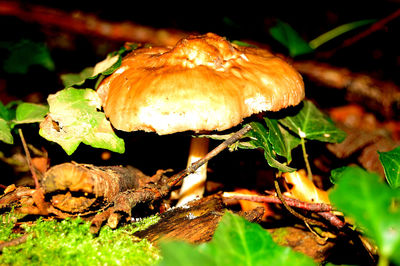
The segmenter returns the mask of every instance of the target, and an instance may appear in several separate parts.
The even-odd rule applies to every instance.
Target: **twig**
[[[327,211],[322,211],[324,212],[318,212],[318,216],[319,215],[325,219],[330,222],[330,224],[334,226],[339,229],[343,228],[345,225],[346,224],[335,215],[331,212]]]
[[[38,179],[34,168],[32,164],[32,161],[29,150],[27,145],[23,134],[21,128],[18,129],[18,130],[25,153],[28,165],[33,179],[35,184],[35,188],[39,191],[40,187]]]
[[[287,204],[286,200],[285,200],[281,191],[280,188],[278,180],[279,177],[277,177],[274,181],[275,189],[277,193],[277,196],[280,200],[286,209],[293,215],[304,222],[305,223],[309,225],[315,225],[324,228],[326,228],[326,225],[323,223],[313,219],[308,218],[297,212]]]
[[[323,203],[312,203],[300,201],[300,200],[288,197],[282,194],[282,197],[288,206],[309,211],[315,212],[319,215],[325,219],[330,222],[330,224],[334,226],[339,229],[343,228],[346,224],[340,220],[337,216],[332,213],[333,209],[331,205]],[[231,198],[237,200],[246,200],[254,202],[264,203],[268,203],[283,204],[281,200],[275,196],[271,195],[267,196],[263,195],[251,195],[239,193],[231,192],[225,192],[222,196],[226,198]]]
[[[301,201],[297,199],[292,198],[282,195],[285,201],[289,206],[314,212],[327,212],[332,211],[332,206],[324,203],[310,203]],[[275,196],[269,195],[270,196],[258,195],[253,195],[230,192],[224,192],[223,197],[236,199],[237,200],[246,200],[254,202],[265,203],[269,203],[282,204],[281,200]]]

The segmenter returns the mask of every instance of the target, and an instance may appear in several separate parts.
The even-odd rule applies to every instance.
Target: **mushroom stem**
[[[207,162],[204,164],[193,173],[185,177],[182,184],[179,195],[179,200],[177,204],[179,206],[185,205],[188,202],[198,198],[202,198],[205,188],[205,183],[207,175]],[[208,152],[209,142],[209,138],[201,138],[193,137],[191,140],[188,160],[187,167],[189,167],[194,163],[206,156]]]

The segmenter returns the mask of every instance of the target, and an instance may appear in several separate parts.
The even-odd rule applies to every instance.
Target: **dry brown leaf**
[[[244,212],[250,211],[258,207],[262,207],[265,210],[261,220],[265,221],[266,220],[268,216],[270,216],[274,215],[274,211],[271,208],[268,203],[263,203],[246,200],[238,200],[242,210]],[[242,188],[235,189],[235,192],[238,193],[248,195],[260,195],[255,191]]]
[[[301,201],[313,203],[321,203],[330,204],[327,192],[316,187],[313,182],[309,180],[305,171],[303,169],[293,172],[287,172],[282,175],[287,183],[292,185],[287,192],[283,193],[289,197],[295,198]]]

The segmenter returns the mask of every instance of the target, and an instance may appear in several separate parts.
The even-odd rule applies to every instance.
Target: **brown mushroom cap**
[[[196,132],[228,129],[240,123],[244,118],[263,111],[276,111],[289,106],[297,105],[304,97],[304,86],[302,78],[296,70],[283,60],[262,49],[238,46],[229,42],[225,38],[209,33],[201,36],[192,36],[181,40],[173,47],[157,47],[137,49],[123,59],[121,66],[101,83],[98,90],[106,114],[115,128],[125,131],[143,130],[166,134],[190,130]]]

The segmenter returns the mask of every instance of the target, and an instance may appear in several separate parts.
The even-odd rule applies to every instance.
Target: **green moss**
[[[13,234],[12,231],[14,224],[18,219],[19,218],[14,212],[10,212],[6,214],[1,216],[0,217],[0,242],[4,241],[8,241],[15,238],[19,236],[18,234]]]
[[[140,228],[158,220],[154,216],[136,224],[130,225],[113,230],[106,226],[102,228],[98,236],[95,236],[90,233],[90,223],[86,222],[79,218],[75,219],[67,219],[59,222],[54,220],[46,221],[40,218],[31,226],[24,226],[27,233],[32,233],[26,242],[17,246],[4,248],[0,260],[0,264],[23,265],[101,265],[154,265],[159,259],[159,250],[146,240],[138,240],[132,234]],[[3,241],[9,240],[18,236],[11,231],[14,223],[3,223],[0,230],[0,236]]]
[[[274,241],[275,242],[279,245],[280,245],[284,246],[288,244],[286,238],[286,237],[288,234],[288,232],[286,228],[282,227],[283,228],[278,228],[272,231],[270,231],[270,233]]]

